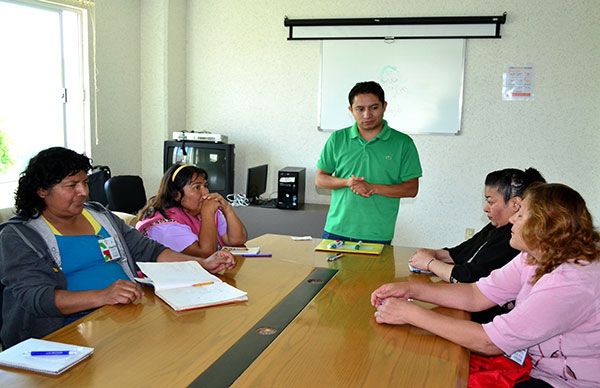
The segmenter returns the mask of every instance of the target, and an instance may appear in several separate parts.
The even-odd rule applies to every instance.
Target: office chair
[[[119,176],[113,176],[106,182],[104,187],[108,203],[108,208],[113,211],[125,212],[126,213],[135,214],[146,204],[146,195],[141,177],[129,175],[123,175]]]
[[[88,183],[89,193],[88,200],[98,202],[105,206],[109,205],[106,195],[104,186],[106,182],[111,176],[111,172],[109,166],[94,166],[92,170],[88,175]]]

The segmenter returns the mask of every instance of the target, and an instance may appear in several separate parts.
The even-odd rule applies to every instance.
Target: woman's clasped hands
[[[391,283],[385,284],[376,289],[371,295],[371,304],[377,309],[374,316],[377,323],[397,324],[397,325],[410,323],[408,318],[413,310],[418,307],[411,303],[409,285],[408,281],[400,283]]]

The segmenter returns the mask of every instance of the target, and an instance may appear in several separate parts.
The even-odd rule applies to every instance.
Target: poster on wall
[[[535,73],[532,65],[518,66],[513,66],[507,65],[504,70],[503,77],[502,95],[504,101],[530,101],[534,100],[534,77]]]

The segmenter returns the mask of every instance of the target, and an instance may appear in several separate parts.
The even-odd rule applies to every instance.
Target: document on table
[[[189,262],[137,263],[142,271],[152,282],[155,288],[155,294],[175,310],[179,311],[237,302],[247,301],[247,293],[228,284],[206,271],[197,261],[187,261]]]
[[[0,353],[0,365],[17,368],[48,374],[57,375],[61,373],[90,356],[94,350],[92,347],[79,346],[32,338],[30,338],[11,347],[5,350]]]

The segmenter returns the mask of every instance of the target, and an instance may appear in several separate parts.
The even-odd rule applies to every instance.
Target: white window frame
[[[85,0],[58,0],[54,1],[36,0],[0,0],[0,1],[45,10],[56,11],[60,19],[61,32],[62,82],[66,92],[67,101],[62,105],[63,123],[63,145],[78,152],[83,152],[91,157],[91,140],[92,126],[95,126],[95,76],[94,56],[93,1]],[[4,193],[0,198],[0,208],[14,207],[14,200],[12,194],[16,188],[18,176],[11,175],[10,179],[0,182],[0,186]],[[66,46],[70,47],[72,53],[66,53]],[[73,33],[76,29],[76,43],[73,37]],[[68,11],[67,15],[62,11]],[[22,163],[27,161],[18,160]]]

